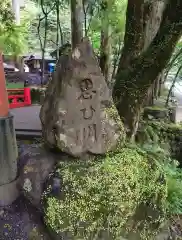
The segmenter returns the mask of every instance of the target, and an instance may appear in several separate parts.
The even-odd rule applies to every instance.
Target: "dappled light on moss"
[[[112,106],[107,108],[106,110],[106,114],[118,124],[120,131],[120,138],[118,142],[117,149],[119,149],[119,151],[125,142],[126,138],[126,133],[123,123],[120,118],[117,110],[115,106],[114,107],[114,103]]]
[[[126,234],[126,232],[131,230],[128,226],[128,221],[130,221],[135,217],[138,206],[147,203],[153,210],[159,212],[158,216],[148,220],[148,228],[146,232],[147,225],[140,231],[141,237],[146,240],[145,233],[151,235],[149,226],[155,222],[161,222],[165,214],[165,208],[163,203],[167,195],[165,178],[161,169],[155,163],[150,161],[144,151],[141,152],[133,148],[123,148],[120,153],[113,153],[106,156],[107,157],[84,163],[78,161],[67,164],[61,164],[58,169],[60,177],[63,182],[63,196],[61,200],[53,197],[48,197],[47,201],[46,218],[45,218],[47,225],[57,232],[70,232],[75,239],[98,239],[105,234],[109,236],[109,239],[120,239],[121,235]],[[135,219],[139,227],[147,219]],[[159,181],[163,175],[163,182]]]

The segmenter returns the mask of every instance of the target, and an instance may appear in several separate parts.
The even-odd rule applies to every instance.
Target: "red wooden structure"
[[[8,93],[9,107],[10,109],[15,108],[23,107],[28,106],[32,105],[31,104],[31,93],[30,88],[24,87],[26,88],[20,89],[22,88],[16,89],[7,89]]]

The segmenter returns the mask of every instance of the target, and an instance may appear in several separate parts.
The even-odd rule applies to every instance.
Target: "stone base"
[[[19,178],[17,178],[17,179],[7,184],[1,185],[0,188],[0,207],[2,207],[10,205],[18,198],[20,194],[20,189],[19,191],[18,184]]]
[[[22,152],[19,157],[19,172],[20,176],[19,187],[21,189],[21,193],[25,196],[25,198],[29,200],[31,204],[37,207],[37,208],[41,207],[41,200],[42,194],[44,190],[44,185],[49,176],[49,175],[54,169],[54,167],[56,163],[61,157],[61,155],[57,155],[48,151],[41,145],[32,146],[30,145],[27,149]]]

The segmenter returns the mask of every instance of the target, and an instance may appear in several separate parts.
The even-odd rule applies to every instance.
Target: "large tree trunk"
[[[110,64],[110,60],[111,48],[109,36],[109,25],[107,29],[102,29],[101,32],[101,38],[100,55],[100,67],[103,74],[107,83],[109,83],[109,79]]]
[[[110,79],[109,75],[110,69],[110,63],[111,47],[110,34],[111,34],[110,30],[110,26],[108,14],[110,8],[110,4],[111,0],[103,0],[102,2],[102,6],[104,6],[104,9],[102,9],[103,16],[102,17],[102,22],[101,35],[100,54],[100,67],[103,74],[107,83],[109,84],[109,79]]]
[[[122,71],[133,65],[132,64],[132,61],[135,61],[135,58],[139,56],[142,52],[146,50],[156,35],[158,30],[160,26],[162,15],[164,8],[165,4],[162,0],[150,1],[145,1],[141,0],[137,2],[133,0],[128,1],[127,13],[126,30],[124,42],[124,48],[123,48],[119,66],[119,71]],[[148,94],[146,98],[146,104],[152,104],[153,98],[157,91],[156,87],[161,77],[157,77],[154,85],[149,89]]]
[[[83,25],[82,4],[82,0],[71,0],[71,22],[72,40],[72,48],[75,48],[77,44],[79,44],[80,43],[83,36]]]
[[[156,35],[159,29],[161,22],[165,5],[165,4],[163,0],[157,0],[153,1],[145,3],[144,8],[146,18],[145,21],[144,26],[145,24],[145,30],[144,35],[145,33],[144,40],[144,50],[146,50]]]
[[[122,54],[120,60],[118,68],[118,72],[119,72],[126,69],[131,66],[134,59],[140,55],[143,48],[144,40],[144,26],[143,22],[144,8],[144,1],[146,0],[128,0],[127,10],[126,15],[126,24],[125,29],[124,46],[122,50]]]
[[[164,11],[162,21],[159,30],[156,35],[152,42],[146,50],[134,60],[131,56],[130,64],[126,65],[127,69],[123,69],[121,65],[119,70],[117,76],[113,91],[113,97],[117,107],[119,113],[125,125],[128,130],[128,137],[133,138],[136,133],[141,112],[149,90],[152,84],[154,84],[155,80],[165,67],[168,62],[169,61],[176,44],[180,37],[182,33],[182,1],[178,0],[170,0],[167,5]],[[134,0],[129,0],[128,3],[132,9],[136,9],[135,2]],[[128,15],[127,16],[127,22],[129,22]],[[141,18],[137,19],[140,23]],[[130,56],[132,51],[129,51]],[[129,15],[131,18],[131,11]]]
[[[159,29],[162,18],[165,5],[163,0],[157,0],[155,1],[149,2],[145,4],[145,14],[147,17],[146,16],[145,29],[145,33],[144,50],[146,50],[156,35]],[[146,99],[146,105],[153,105],[154,103],[154,99],[157,99],[158,97],[158,93],[159,91],[161,78],[163,74],[161,73],[159,73],[159,74],[152,85],[149,89],[147,98]]]

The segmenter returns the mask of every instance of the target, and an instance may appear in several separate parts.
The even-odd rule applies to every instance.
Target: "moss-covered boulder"
[[[62,163],[58,166],[57,173],[61,183],[59,198],[51,194],[53,188],[49,188],[49,192],[45,193],[45,222],[50,229],[59,236],[58,239],[120,239],[122,236],[128,239],[135,233],[135,240],[140,239],[149,239],[157,230],[165,215],[165,202],[167,194],[165,177],[161,169],[155,161],[148,156],[147,153],[136,148],[124,148],[119,152],[110,154],[105,157],[98,158],[94,160],[89,160],[85,162],[81,161],[71,161],[66,163]]]
[[[149,121],[144,121],[140,123],[140,126],[136,138],[138,142],[142,143],[146,143],[146,142],[158,144],[159,146],[163,145],[161,146],[167,145],[170,153],[172,157],[177,159],[180,163],[182,166],[182,124],[178,124],[170,123],[162,121],[156,121],[153,120]]]
[[[143,118],[146,119],[160,119],[167,120],[169,117],[169,110],[168,108],[153,106],[151,107],[145,107],[144,109]]]

